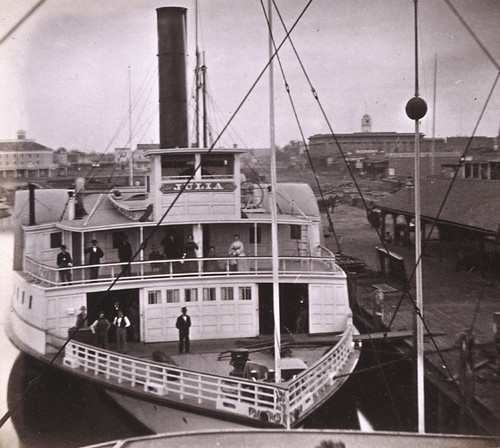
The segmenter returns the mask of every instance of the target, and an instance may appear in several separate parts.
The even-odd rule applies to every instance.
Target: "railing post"
[[[136,364],[134,361],[131,367],[131,376],[132,374],[131,385],[133,387],[135,387],[136,383]]]
[[[291,429],[290,406],[290,393],[288,389],[285,390],[284,404],[283,415],[286,430],[290,430]]]
[[[198,392],[198,404],[201,404],[203,400],[202,399],[202,389],[201,380],[200,382],[201,377],[202,376],[198,375],[198,388],[197,386]]]
[[[118,383],[121,384],[123,380],[123,361],[121,357],[119,357],[118,360]]]

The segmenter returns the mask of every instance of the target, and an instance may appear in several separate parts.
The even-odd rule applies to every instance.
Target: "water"
[[[150,433],[121,409],[98,387],[59,371],[52,369],[35,384],[16,409],[9,420],[0,430],[0,446],[16,448],[74,447],[127,437],[142,435]],[[364,414],[376,430],[411,430],[414,419],[407,407],[409,395],[409,367],[398,363],[384,370],[391,383],[392,395],[387,393],[386,381],[379,371],[367,371],[351,377],[343,388],[317,412],[304,421],[304,428],[359,429],[358,409]],[[10,307],[11,289],[9,279],[12,263],[12,252],[13,238],[11,233],[0,231],[0,245],[3,251],[1,262],[0,277],[3,293],[0,303],[0,351],[2,362],[0,373],[0,411],[2,415],[14,406],[18,398],[32,380],[45,370],[45,366],[18,351],[6,337],[4,328],[6,317]],[[368,368],[376,362],[373,355],[368,352],[361,358],[359,369]],[[394,400],[398,405],[398,410],[394,412],[392,404]],[[385,355],[391,360],[395,355]]]

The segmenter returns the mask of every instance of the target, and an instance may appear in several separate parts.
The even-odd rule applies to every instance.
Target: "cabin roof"
[[[96,193],[85,195],[83,203],[86,214],[80,219],[68,220],[68,189],[36,189],[35,194],[35,224],[44,224],[53,223],[62,228],[74,230],[89,230],[99,228],[109,228],[110,226],[125,227],[137,222],[119,212],[114,205],[107,194]],[[305,216],[309,218],[320,218],[318,205],[311,188],[305,184],[281,183],[278,186],[277,202],[278,208],[278,218],[280,222],[297,223],[303,222]],[[20,220],[21,225],[29,225],[29,190],[23,190],[16,193],[15,217]],[[271,220],[268,189],[264,188],[265,195],[263,203],[263,213],[247,213],[247,217],[240,220],[267,222]],[[145,209],[151,200],[142,201]],[[133,201],[132,205],[140,205],[141,201]],[[238,218],[233,222],[241,222]]]
[[[301,212],[309,217],[320,217],[319,206],[312,190],[308,184],[294,183],[279,183],[277,186],[277,199],[278,213],[283,214],[296,215]],[[269,204],[267,204],[265,209],[270,210]]]
[[[500,221],[500,181],[465,179],[456,179],[452,186],[443,208],[438,218],[438,222],[445,223],[489,233],[498,233]],[[445,198],[452,181],[450,178],[431,177],[421,180],[421,218],[435,219]],[[376,203],[384,211],[414,216],[414,189],[404,189]]]

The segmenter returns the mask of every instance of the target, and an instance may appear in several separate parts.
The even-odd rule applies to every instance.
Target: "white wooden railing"
[[[24,272],[28,274],[35,279],[53,286],[62,286],[68,284],[61,280],[60,274],[61,270],[71,271],[71,285],[83,285],[91,283],[113,281],[121,273],[120,279],[135,280],[141,280],[154,278],[203,277],[218,275],[229,276],[240,275],[251,276],[272,275],[272,257],[233,257],[138,261],[130,263],[130,269],[127,273],[127,263],[104,263],[97,265],[74,266],[61,269],[40,263],[26,256],[24,262]],[[335,259],[331,257],[279,257],[279,276],[294,276],[306,274],[323,275],[328,278],[332,273],[341,274],[341,270],[335,263]],[[92,279],[90,274],[93,267],[98,269],[98,278]]]
[[[198,408],[220,411],[289,428],[306,412],[316,405],[318,398],[324,399],[329,390],[335,390],[346,378],[335,378],[354,353],[353,328],[350,324],[339,342],[312,366],[290,381],[278,384],[259,381],[251,381],[243,378],[214,375],[140,359],[101,349],[80,342],[70,341],[65,348],[64,365],[73,369],[78,369],[90,376],[98,376],[114,384],[140,389],[142,393],[163,397],[168,401],[179,401]]]

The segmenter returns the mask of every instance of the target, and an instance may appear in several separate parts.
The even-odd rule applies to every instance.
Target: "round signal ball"
[[[413,120],[418,120],[422,118],[426,115],[427,111],[427,104],[422,98],[418,97],[412,97],[408,102],[405,109],[408,117]]]

